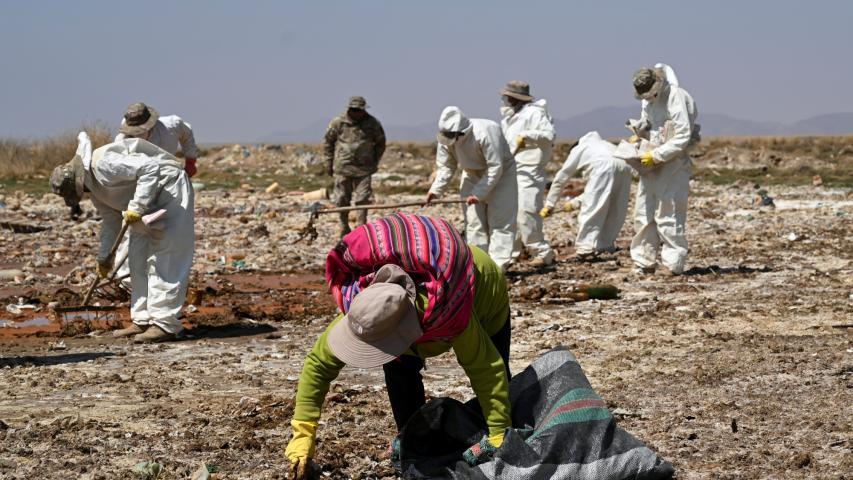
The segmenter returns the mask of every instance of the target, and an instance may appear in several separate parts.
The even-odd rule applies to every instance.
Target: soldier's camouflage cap
[[[72,160],[55,168],[52,173],[49,181],[52,192],[62,197],[65,201],[66,205],[71,206],[77,205],[82,198],[84,190],[84,169],[82,161],[80,157],[76,155]]]
[[[348,108],[360,109],[363,110],[368,108],[365,98],[361,96],[351,96],[348,103]]]

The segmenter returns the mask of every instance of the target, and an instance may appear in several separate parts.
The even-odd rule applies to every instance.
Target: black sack
[[[543,480],[547,479],[600,480],[638,479],[643,480],[671,479],[674,474],[673,466],[659,457],[636,438],[617,426],[605,403],[592,389],[575,357],[566,348],[558,347],[541,356],[510,382],[513,427],[496,453],[494,460],[473,468],[461,460],[464,450],[480,440],[488,430],[475,398],[466,405],[447,397],[433,400],[419,410],[407,423],[399,435],[399,458],[395,463],[405,479],[468,479]]]

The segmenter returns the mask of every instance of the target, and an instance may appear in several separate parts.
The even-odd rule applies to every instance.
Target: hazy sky
[[[530,81],[534,95],[548,99],[554,117],[564,118],[602,106],[632,104],[630,76],[637,67],[661,61],[673,66],[682,84],[694,97],[700,110],[754,120],[792,121],[823,113],[853,111],[853,2],[847,1],[518,1],[230,1],[31,1],[4,2],[0,19],[0,137],[33,137],[75,130],[82,122],[102,120],[115,127],[126,105],[139,99],[153,105],[163,114],[176,113],[191,121],[200,142],[250,141],[274,131],[297,129],[340,112],[350,94],[364,94],[374,114],[387,124],[412,125],[435,121],[443,106],[455,103],[471,116],[498,117],[498,89],[510,78]]]

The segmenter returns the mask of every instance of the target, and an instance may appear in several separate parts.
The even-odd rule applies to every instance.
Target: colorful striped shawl
[[[458,336],[467,326],[473,305],[475,277],[472,254],[457,230],[445,219],[402,213],[396,213],[357,228],[345,236],[337,246],[329,252],[326,262],[326,276],[331,292],[341,311],[346,313],[353,298],[363,289],[371,284],[376,270],[386,264],[396,264],[406,271],[419,288],[427,292],[428,302],[422,318],[423,336],[415,342],[422,343],[433,340],[446,340]]]

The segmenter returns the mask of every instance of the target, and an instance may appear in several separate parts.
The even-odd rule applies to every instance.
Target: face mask
[[[454,145],[457,139],[458,138],[451,138],[443,134],[444,133],[439,132],[436,137],[436,139],[438,143],[447,147],[450,147]]]
[[[506,106],[506,105],[500,107],[500,112],[503,117],[508,117],[514,114],[515,110],[510,106]]]

